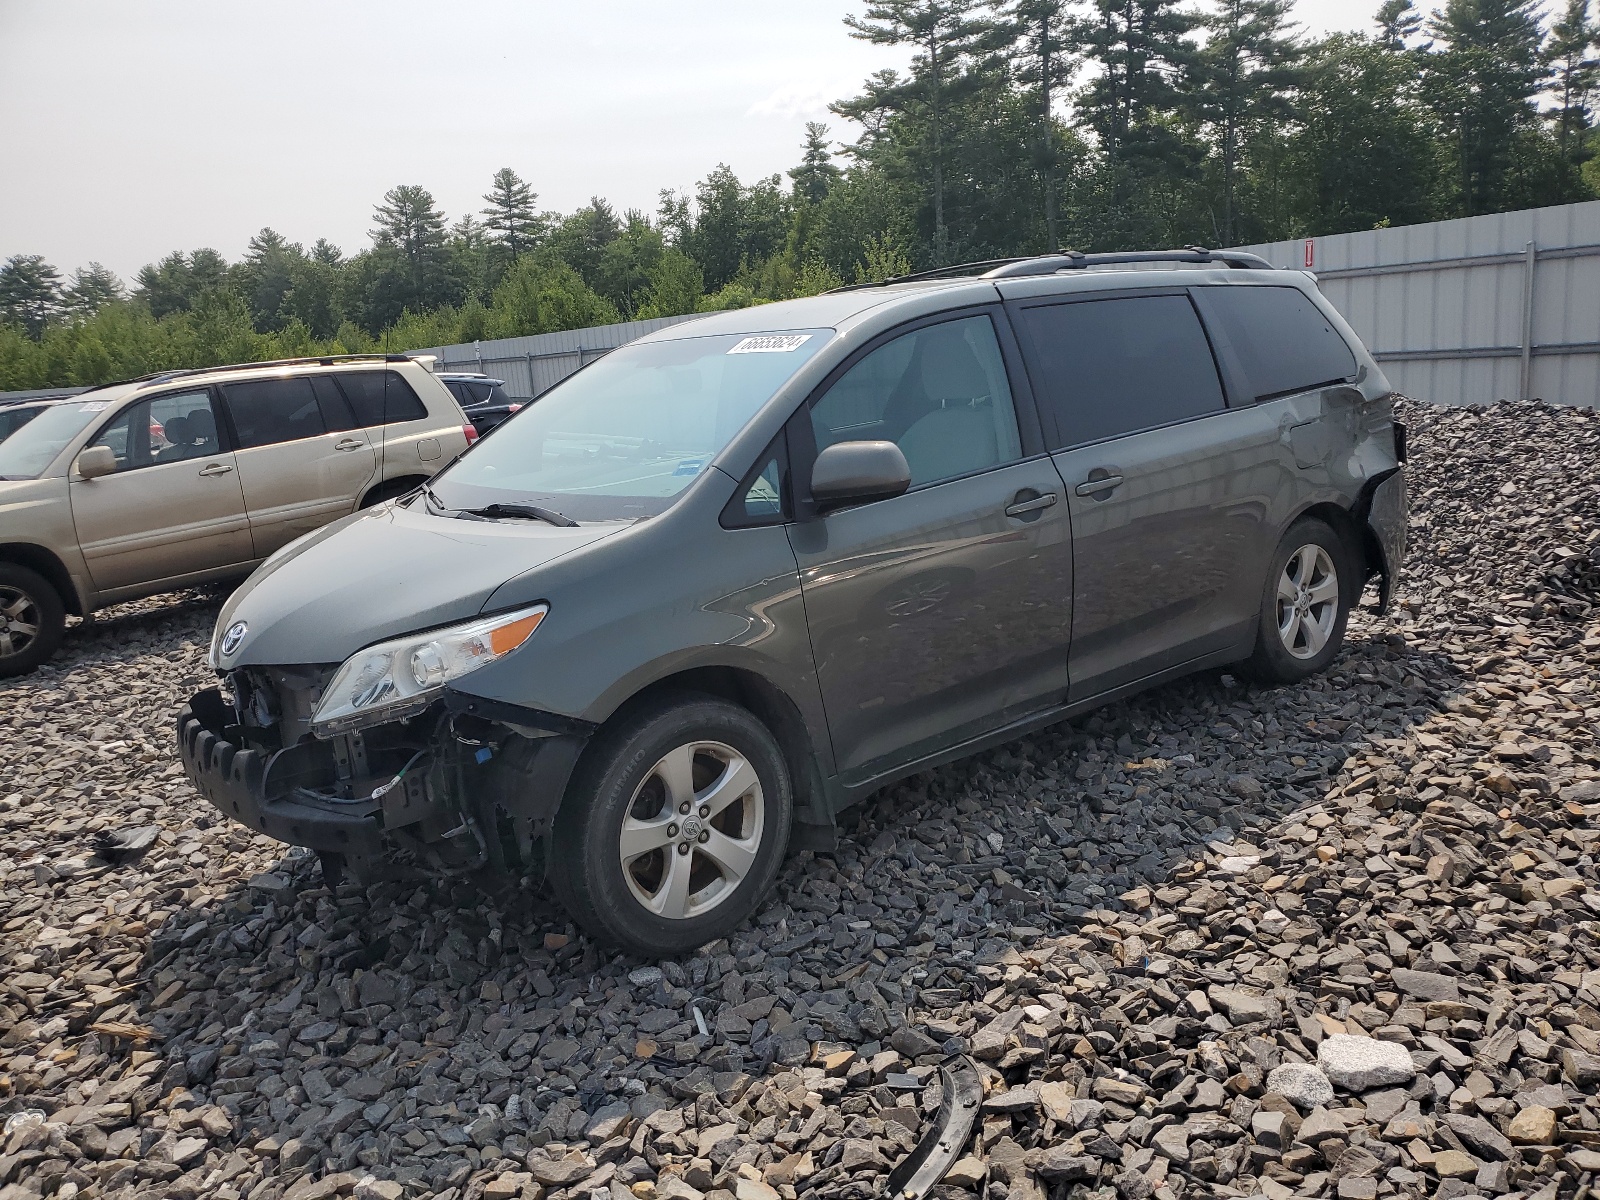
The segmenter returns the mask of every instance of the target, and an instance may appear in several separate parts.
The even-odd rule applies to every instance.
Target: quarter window
[[[339,373],[335,376],[361,427],[372,427],[423,419],[427,417],[427,410],[410,386],[396,371],[354,371]]]
[[[134,404],[100,430],[88,445],[109,447],[115,455],[119,472],[214,455],[223,449],[208,391],[200,390],[159,396]]]
[[[976,316],[923,327],[887,342],[862,358],[812,406],[811,415],[817,450],[849,440],[891,440],[905,453],[915,487],[1002,465],[1020,458],[1020,441],[1012,397],[993,325],[988,316]]]
[[[1031,307],[1022,311],[1021,322],[1043,376],[1036,383],[1056,428],[1053,450],[1197,417],[1224,408],[1223,393],[1211,349],[1193,307],[1187,296],[1171,295],[1118,298]]]
[[[288,378],[248,381],[226,384],[222,388],[242,450],[324,435],[328,430],[309,377],[297,376]]]
[[[1350,379],[1357,371],[1357,363],[1347,343],[1309,297],[1297,288],[1277,286],[1214,286],[1195,289],[1209,320],[1219,319],[1244,371],[1252,400],[1267,400]]]

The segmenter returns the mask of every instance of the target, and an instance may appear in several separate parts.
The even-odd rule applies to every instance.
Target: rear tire
[[[787,848],[793,808],[791,781],[781,752],[771,733],[748,711],[716,698],[683,694],[646,706],[600,736],[587,752],[555,820],[548,873],[557,895],[573,919],[596,938],[648,958],[674,957],[728,934],[754,914],[777,876]]]
[[[1340,652],[1357,577],[1348,550],[1336,532],[1321,519],[1306,517],[1292,524],[1274,553],[1263,591],[1255,650],[1241,666],[1244,673],[1262,682],[1276,684],[1296,683],[1325,669]]]
[[[60,644],[65,631],[65,614],[62,599],[54,587],[36,572],[16,564],[0,563],[0,678],[17,676],[31,672],[53,655]]]

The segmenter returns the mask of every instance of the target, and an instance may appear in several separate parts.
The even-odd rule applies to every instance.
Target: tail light
[[[509,412],[514,413],[518,412],[524,406],[519,403],[513,403],[509,405]]]
[[[477,440],[479,435],[475,427],[470,422],[462,425],[462,431],[466,439],[469,446]]]

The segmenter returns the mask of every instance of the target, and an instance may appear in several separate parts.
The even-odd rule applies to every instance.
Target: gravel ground
[[[56,665],[0,691],[0,1200],[38,1197],[613,1197],[762,1200],[883,1195],[885,1174],[931,1123],[943,1054],[970,1053],[987,1090],[977,1134],[936,1194],[959,1198],[1299,1196],[1573,1196],[1600,1170],[1600,888],[1592,887],[1600,802],[1600,416],[1507,403],[1488,410],[1406,409],[1412,426],[1413,548],[1397,613],[1353,620],[1347,651],[1324,678],[1272,691],[1212,672],[905,783],[857,810],[836,854],[799,855],[752,928],[688,958],[649,966],[598,950],[540,895],[439,886],[321,887],[314,861],[221,821],[182,779],[168,729],[175,706],[207,676],[202,658],[217,603],[205,595],[125,607],[75,631]],[[95,855],[99,833],[157,827],[151,848],[114,865]]]

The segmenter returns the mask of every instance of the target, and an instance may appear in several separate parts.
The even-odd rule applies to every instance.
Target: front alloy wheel
[[[787,847],[793,804],[787,764],[771,732],[746,709],[708,695],[682,694],[664,697],[617,716],[588,747],[558,810],[550,837],[549,880],[573,919],[597,938],[650,958],[675,956],[726,935],[754,914],[776,877]]]
[[[752,765],[739,751],[719,741],[680,745],[659,760],[636,790],[620,830],[618,854],[632,895],[654,915],[677,920],[706,914],[733,895],[753,867],[762,840],[765,806],[761,783]]]

